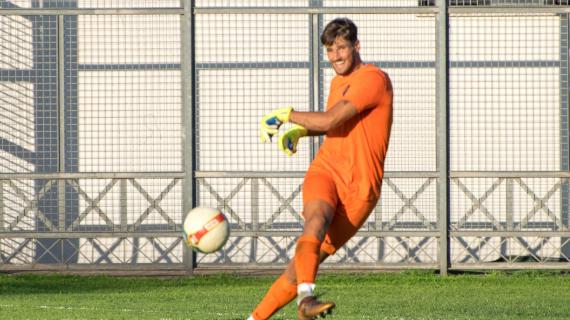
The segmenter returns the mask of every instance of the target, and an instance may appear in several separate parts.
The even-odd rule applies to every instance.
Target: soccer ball
[[[205,207],[197,207],[191,210],[190,210],[186,217],[183,225],[184,239],[188,246],[204,253],[211,253],[216,251],[223,247],[227,240],[230,232],[229,228],[229,224],[226,217],[218,210]]]

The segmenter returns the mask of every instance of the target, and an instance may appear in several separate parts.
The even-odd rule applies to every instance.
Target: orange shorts
[[[324,170],[316,170],[312,168],[306,173],[303,186],[303,205],[313,200],[322,200],[330,204],[335,210],[335,215],[325,235],[325,238],[321,246],[322,250],[332,255],[346,243],[349,239],[353,237],[366,220],[375,207],[378,199],[370,200],[365,200],[361,199],[357,196],[358,192],[352,192],[347,188],[340,184],[335,183],[332,175]]]

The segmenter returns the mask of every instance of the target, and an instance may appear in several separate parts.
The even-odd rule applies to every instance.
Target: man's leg
[[[366,220],[369,215],[375,207],[376,201],[364,201],[357,199],[349,199],[348,204],[342,203],[338,204],[334,214],[334,218],[331,223],[326,225],[326,237],[320,247],[321,252],[326,252],[331,255],[335,253],[340,248],[354,235]],[[298,308],[298,318],[303,320],[312,319],[329,311],[336,305],[331,302],[320,302],[314,296],[308,295],[305,302],[301,301]],[[298,287],[298,295],[301,296],[301,284]],[[301,278],[299,275],[299,270],[297,270],[299,278],[299,283],[301,283]]]
[[[283,274],[275,281],[250,317],[249,320],[263,320],[268,319],[275,313],[294,299],[297,295],[297,284],[294,258],[289,264]],[[329,254],[321,250],[320,255],[320,262],[324,261],[329,255]]]
[[[297,243],[294,262],[298,287],[298,295],[299,301],[308,295],[312,295],[316,274],[318,269],[320,248],[325,236],[325,233],[334,216],[334,209],[328,202],[321,200],[313,200],[305,204],[304,211],[305,222],[302,234]]]
[[[318,266],[323,259],[321,261],[321,247],[325,234],[335,215],[335,210],[333,206],[327,202],[322,200],[313,200],[306,203],[304,209],[305,222],[302,236],[298,240],[294,260],[297,279],[297,292],[298,314],[298,319],[313,319],[314,316],[323,315],[336,306],[331,302],[319,302],[314,295],[315,282]]]
[[[328,172],[314,168],[307,171],[303,186],[303,215],[305,220],[303,232],[297,243],[295,255],[283,274],[272,286],[254,312],[251,318],[257,320],[266,319],[297,296],[298,273],[300,269],[301,279],[313,283],[318,265],[320,244],[323,240],[327,228],[334,216],[334,208],[338,200],[334,181]],[[329,253],[321,252],[321,262],[327,257]]]
[[[293,277],[294,273],[293,263],[290,263],[286,270],[272,285],[264,297],[251,315],[250,319],[255,320],[264,320],[268,319],[276,312],[291,301],[297,296],[297,285],[295,279],[290,277],[288,274],[290,273],[289,269],[293,269]]]

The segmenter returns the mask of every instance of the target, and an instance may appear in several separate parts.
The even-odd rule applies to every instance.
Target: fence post
[[[194,90],[193,78],[194,62],[193,15],[193,10],[194,4],[192,0],[181,0],[181,5],[184,9],[184,13],[181,17],[181,65],[182,87],[182,131],[183,169],[185,173],[184,182],[182,188],[182,211],[182,224],[188,211],[195,206],[197,200],[195,196],[196,195],[194,175],[195,164],[194,161],[194,141],[193,137],[194,131],[193,113],[194,109],[194,100],[193,96]],[[183,243],[183,262],[185,270],[191,275],[196,264],[194,252],[187,246]]]
[[[322,93],[323,87],[322,83],[323,77],[323,71],[321,67],[321,54],[320,50],[321,46],[320,41],[320,32],[323,21],[322,13],[313,13],[309,15],[309,39],[310,43],[309,47],[310,57],[310,86],[309,90],[310,102],[310,111],[322,111],[320,102],[322,97]],[[323,141],[323,136],[316,136],[311,139],[310,157],[311,161],[314,159]],[[313,8],[322,8],[323,5],[322,0],[309,0],[309,6]]]
[[[439,237],[439,253],[438,257],[441,275],[447,275],[450,264],[449,212],[450,205],[449,188],[449,133],[448,129],[449,113],[449,75],[448,36],[449,28],[447,8],[447,0],[436,0],[436,5],[439,9],[436,19],[436,109],[436,117],[437,169],[438,173],[437,200],[437,208],[440,234]]]
[[[568,70],[569,56],[569,35],[570,23],[568,14],[561,14],[560,17],[560,133],[560,171],[567,171],[570,169],[569,152],[569,119],[568,115],[569,103],[569,93],[568,80],[569,74]],[[560,209],[562,223],[564,227],[562,231],[566,231],[570,228],[569,209],[570,190],[567,178],[561,178],[561,190]],[[561,237],[561,254],[565,256],[570,256],[570,245],[567,237]]]
[[[66,135],[65,128],[65,63],[65,44],[64,15],[57,15],[57,88],[58,118],[58,173],[66,173],[65,162],[65,139]],[[65,179],[58,179],[58,231],[65,231],[65,207],[66,202],[65,193]]]

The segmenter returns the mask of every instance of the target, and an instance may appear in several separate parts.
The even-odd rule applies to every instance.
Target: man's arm
[[[308,130],[308,135],[319,135],[326,134],[326,132],[337,127],[358,113],[356,107],[350,102],[342,99],[326,112],[302,112],[292,111],[289,118],[289,121],[302,126]]]

